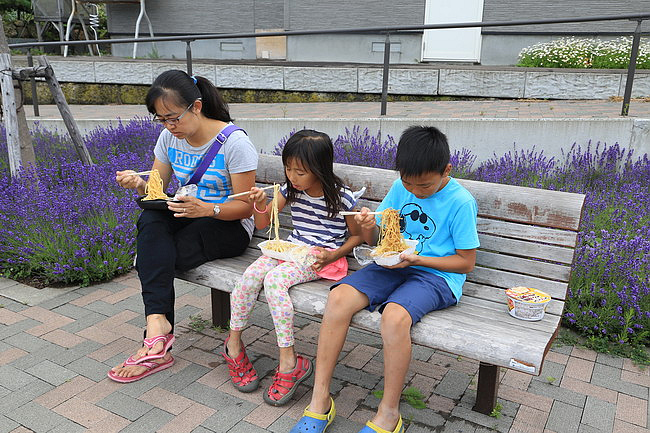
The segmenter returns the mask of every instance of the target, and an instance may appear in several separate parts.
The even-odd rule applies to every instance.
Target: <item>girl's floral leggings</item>
[[[255,303],[258,293],[263,286],[276,331],[278,347],[289,347],[294,345],[293,326],[294,308],[288,293],[288,289],[297,284],[315,280],[320,278],[311,267],[304,267],[292,262],[281,262],[275,259],[262,255],[246,269],[240,282],[236,284],[230,296],[231,310],[230,328],[236,331],[244,329]]]

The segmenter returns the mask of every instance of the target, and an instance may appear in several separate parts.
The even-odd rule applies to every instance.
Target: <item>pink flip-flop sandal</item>
[[[138,363],[137,365],[147,368],[147,370],[139,375],[128,377],[122,377],[115,374],[112,369],[107,372],[108,377],[114,381],[121,383],[129,383],[137,381],[148,376],[157,372],[168,368],[172,366],[176,360],[171,356],[169,361],[162,363],[151,362],[145,361]]]
[[[137,359],[134,359],[132,354],[125,362],[125,365],[136,365],[148,361],[163,358],[166,354],[174,342],[175,338],[173,334],[169,334],[148,338],[143,339],[143,345],[150,349],[156,344],[163,341],[163,347],[162,351],[156,354],[147,355]]]

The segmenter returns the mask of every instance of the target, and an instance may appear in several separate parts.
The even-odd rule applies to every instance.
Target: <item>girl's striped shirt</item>
[[[324,197],[311,197],[303,191],[299,191],[295,201],[290,204],[293,229],[287,240],[295,243],[334,249],[339,248],[345,242],[347,229],[345,218],[338,213],[333,218],[329,218]],[[343,187],[340,192],[342,201],[342,211],[350,211],[356,206],[357,200],[348,187]],[[285,183],[281,188],[282,195],[286,198],[287,194],[287,187]]]

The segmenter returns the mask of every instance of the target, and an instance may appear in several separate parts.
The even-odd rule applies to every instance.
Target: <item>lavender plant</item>
[[[115,181],[115,171],[128,168],[139,170],[150,167],[153,159],[152,149],[161,127],[147,121],[137,119],[127,123],[96,129],[85,137],[85,142],[96,164],[92,167],[81,164],[68,138],[37,127],[32,134],[37,162],[36,167],[25,167],[18,178],[10,178],[5,141],[0,142],[0,188],[6,198],[0,202],[0,269],[4,275],[13,278],[28,278],[41,284],[66,283],[88,284],[95,281],[103,281],[130,269],[135,249],[135,222],[139,211],[133,200],[133,193],[118,186]]]
[[[496,156],[480,165],[469,177],[478,180],[582,193],[586,194],[582,223],[568,297],[565,307],[564,323],[595,341],[607,340],[634,348],[650,344],[650,219],[647,207],[650,203],[650,161],[647,154],[634,159],[633,151],[621,148],[617,143],[611,146],[589,143],[585,149],[574,144],[561,161],[545,157],[542,152],[530,151],[510,152],[500,158]]]
[[[357,125],[350,129],[346,127],[344,135],[339,135],[333,140],[334,154],[334,161],[338,163],[389,169],[394,169],[396,150],[396,144],[393,137],[387,134],[383,140],[380,130],[375,135],[371,135],[368,128],[361,130],[361,126]],[[476,158],[468,149],[463,148],[452,153],[451,162],[456,174],[469,172]],[[295,128],[286,136],[282,137],[272,153],[275,155],[281,155],[286,141],[296,132]]]

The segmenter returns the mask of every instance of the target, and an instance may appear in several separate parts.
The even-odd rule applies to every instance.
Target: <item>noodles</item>
[[[311,247],[304,245],[298,245],[288,241],[280,239],[279,230],[280,226],[279,217],[279,209],[278,202],[280,195],[280,185],[274,183],[273,188],[273,198],[271,202],[269,229],[268,230],[269,239],[260,244],[262,248],[263,253],[277,259],[281,260],[298,262],[306,266],[311,266],[315,261],[315,257],[312,257],[313,261],[310,263],[308,259]],[[278,253],[278,255],[271,253]]]
[[[389,207],[382,212],[381,217],[379,240],[378,244],[374,251],[374,255],[379,255],[387,253],[398,253],[407,249],[408,247],[400,231],[400,216],[398,211]]]
[[[288,241],[276,239],[267,241],[264,246],[269,250],[281,253],[287,252],[297,247],[298,246]]]
[[[280,225],[279,220],[279,209],[278,202],[280,194],[280,184],[273,184],[273,198],[271,202],[270,220],[269,231],[268,229],[269,240],[271,240],[271,235],[274,234],[275,236],[274,240],[280,240],[279,233],[279,229]]]
[[[163,188],[163,181],[157,169],[153,169],[149,175],[149,179],[145,187],[145,192],[146,196],[142,200],[142,201],[162,199],[167,200],[168,196],[164,193]]]

